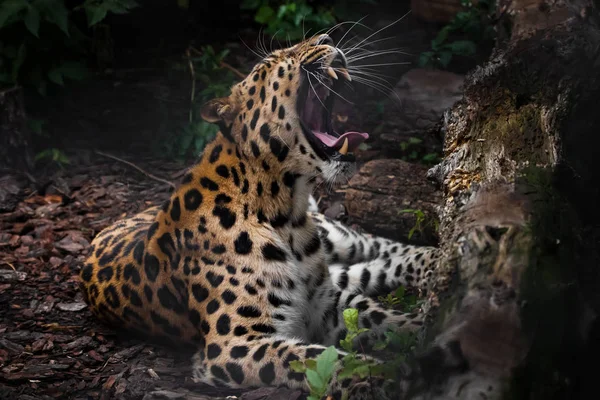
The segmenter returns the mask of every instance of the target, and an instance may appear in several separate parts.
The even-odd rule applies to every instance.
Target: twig
[[[193,63],[191,59],[190,49],[189,47],[186,51],[186,55],[188,60],[189,67],[192,80],[192,84],[190,100],[189,118],[189,122],[192,123],[193,121],[193,108],[195,96],[196,77]]]
[[[220,59],[219,64],[220,68],[225,68],[231,71],[232,72],[242,80],[246,78],[246,75],[241,72],[237,69],[231,65],[221,60]],[[188,50],[189,52],[190,50],[193,52],[199,55],[203,55],[201,51],[192,46],[190,46]]]
[[[229,64],[223,61],[220,61],[219,65],[223,68],[229,69],[231,71],[241,79],[243,79],[242,80],[246,78],[246,75],[245,75],[237,69]]]
[[[135,169],[143,174],[148,177],[159,182],[166,184],[175,189],[175,185],[171,182],[159,177],[149,173],[138,166],[128,161],[121,159],[117,157],[103,152],[96,149],[95,153],[102,156],[118,161],[127,165]]]

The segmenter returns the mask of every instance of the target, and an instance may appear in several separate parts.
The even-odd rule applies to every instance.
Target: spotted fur
[[[184,177],[182,183],[162,207],[154,207],[103,230],[92,242],[92,251],[81,272],[82,289],[95,316],[133,331],[193,343],[198,348],[193,367],[194,378],[203,383],[239,388],[255,386],[280,385],[309,390],[303,375],[289,369],[290,362],[315,357],[329,345],[337,345],[346,334],[341,312],[350,306],[360,310],[359,327],[371,328],[364,338],[378,337],[390,326],[414,332],[421,326],[422,316],[385,309],[370,298],[400,285],[426,290],[435,268],[436,248],[416,247],[358,233],[314,211],[317,205],[310,195],[318,174],[331,182],[347,179],[354,169],[353,163],[319,155],[300,126],[296,100],[303,71],[317,61],[327,67],[340,52],[325,34],[290,48],[274,52],[257,65],[245,80],[233,87],[231,96],[210,101],[201,112],[205,119],[219,124],[221,130],[216,139],[207,146],[199,163]],[[330,391],[338,397],[343,388],[348,388],[352,399],[364,399],[372,392],[363,384],[333,380]]]

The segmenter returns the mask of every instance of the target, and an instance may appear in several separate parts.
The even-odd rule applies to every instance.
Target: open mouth
[[[301,85],[297,106],[302,128],[312,148],[321,159],[325,160],[329,159],[349,162],[356,161],[353,153],[369,136],[368,134],[354,131],[339,133],[333,130],[332,113],[334,102],[340,97],[335,93],[340,93],[343,83],[351,80],[345,68],[344,59],[338,58],[323,71],[321,66],[314,68],[306,67],[306,72]]]

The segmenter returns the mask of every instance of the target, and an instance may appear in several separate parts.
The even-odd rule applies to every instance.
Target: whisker
[[[360,65],[360,67],[375,67],[382,66],[401,65],[406,65],[413,64],[410,62],[392,62],[390,63],[372,64],[364,65]]]
[[[325,84],[316,74],[312,73],[311,73],[317,80],[322,85],[342,99],[349,103],[350,104],[354,104],[354,103],[348,100],[340,94],[338,93],[330,87]]]
[[[310,79],[310,75],[314,75],[313,74],[302,67],[305,72],[307,72],[307,77],[310,85],[315,95],[315,96],[327,111],[329,111],[327,108],[320,99]]]
[[[355,27],[357,25],[365,27],[365,28],[370,30],[370,28],[369,28],[363,24],[360,24],[360,20],[361,21],[367,17],[366,15],[357,21],[355,21],[348,31],[343,35],[336,45],[336,47],[341,48],[342,45],[341,44],[344,39]]]
[[[365,43],[365,44],[361,46],[356,48],[352,48],[342,49],[343,50],[345,54],[351,54],[351,53],[356,51],[363,50],[367,51],[368,50],[364,47],[371,46],[376,43],[378,43],[395,38],[396,37],[392,36],[375,40],[371,42]],[[357,39],[359,38],[355,37],[353,37]]]
[[[410,12],[409,10],[408,12],[398,19],[389,24],[370,35],[354,46],[353,48],[355,48],[369,39],[374,36],[386,29],[387,29],[404,19]]]
[[[273,42],[273,41],[276,37],[277,35],[281,30],[282,29],[278,29],[271,37],[270,44],[270,52],[273,52],[273,46],[272,48]],[[281,47],[280,44],[279,47]]]
[[[375,52],[371,52],[366,54],[365,53],[356,55],[351,57],[347,57],[348,64],[349,63],[359,61],[365,59],[374,57],[387,55],[396,54],[411,56],[411,54],[407,53],[404,52],[399,49],[391,49],[389,50],[383,50]]]
[[[383,84],[381,85],[385,84],[389,85],[390,89],[394,86],[387,80],[385,76],[381,76],[378,74],[373,74],[372,72],[354,71],[351,73],[361,76],[361,75],[367,78],[370,78],[378,80],[378,83]],[[386,77],[391,79],[393,78],[391,77]]]
[[[248,50],[249,50],[255,55],[259,58],[263,58],[258,53],[249,46],[246,43],[240,36],[239,38],[240,40]]]
[[[385,86],[377,82],[370,81],[367,79],[360,77],[355,77],[357,82],[369,87],[383,94],[391,100],[393,99],[399,105],[401,105],[402,101],[396,92]]]
[[[282,142],[288,149],[288,150],[292,150],[291,149],[290,145],[287,144],[279,132],[283,127],[283,125],[279,124],[276,125],[277,129],[277,130],[275,134]]]

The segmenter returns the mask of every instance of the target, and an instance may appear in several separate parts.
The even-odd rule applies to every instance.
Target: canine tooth
[[[342,146],[338,151],[340,154],[345,155],[348,153],[348,138],[345,138]]]
[[[327,70],[328,75],[332,78],[336,80],[339,78],[332,67],[328,67]]]
[[[349,73],[348,72],[345,68],[339,68],[338,71],[346,80],[351,81],[353,81],[352,80]]]

